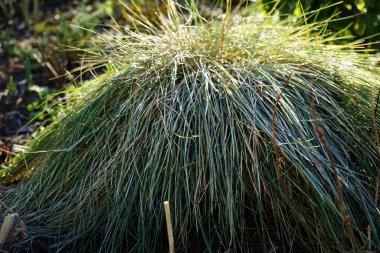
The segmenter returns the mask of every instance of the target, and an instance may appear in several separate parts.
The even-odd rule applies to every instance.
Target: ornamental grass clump
[[[107,72],[71,92],[62,117],[40,133],[36,139],[30,142],[28,150],[17,157],[9,171],[12,178],[25,177],[18,189],[4,200],[12,210],[18,212],[32,235],[44,235],[54,239],[54,248],[69,244],[75,252],[116,252],[127,251],[154,252],[167,247],[163,201],[168,200],[171,206],[176,250],[181,251],[226,251],[239,252],[266,251],[280,247],[283,251],[301,250],[328,252],[372,249],[379,249],[379,211],[376,206],[376,181],[380,164],[375,132],[380,120],[375,117],[376,98],[380,83],[379,68],[368,54],[357,53],[361,46],[357,41],[347,45],[330,44],[336,38],[323,32],[326,22],[293,26],[287,21],[278,21],[275,17],[231,12],[210,20],[204,20],[194,6],[180,13],[181,7],[169,6],[167,16],[161,15],[159,25],[140,19],[144,32],[133,29],[99,35],[105,43],[99,50],[88,52],[87,65],[107,66]]]

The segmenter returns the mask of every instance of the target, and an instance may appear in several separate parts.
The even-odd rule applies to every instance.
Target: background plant
[[[332,4],[337,4],[331,8],[325,8],[318,13],[314,20],[317,21],[329,19],[331,17],[335,17],[335,22],[330,22],[327,28],[332,31],[340,33],[340,35],[352,36],[356,38],[365,38],[365,42],[375,42],[379,41],[380,25],[380,17],[379,13],[380,7],[380,2],[376,0],[345,0],[340,2],[324,0],[313,0],[309,1],[303,0],[299,0],[273,1],[263,0],[266,11],[270,11],[276,5],[281,13],[287,14],[300,15],[305,12],[319,9]],[[367,47],[379,49],[378,43],[373,45],[369,45]],[[350,41],[346,39],[338,43],[347,43]]]

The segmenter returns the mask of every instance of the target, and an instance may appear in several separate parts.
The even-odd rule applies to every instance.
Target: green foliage
[[[350,35],[356,38],[366,38],[367,42],[375,42],[379,41],[380,27],[380,1],[376,0],[346,0],[339,2],[328,0],[282,0],[278,1],[265,0],[261,1],[265,4],[265,9],[269,11],[277,4],[280,12],[300,16],[304,12],[322,9],[315,17],[315,21],[325,20],[335,16],[334,21],[329,23],[328,28],[334,32],[341,32],[345,35]],[[323,8],[323,7],[334,4],[334,7],[330,8]],[[372,45],[372,47],[379,49],[379,45]]]
[[[14,40],[11,39],[11,34],[10,30],[3,30],[1,31],[0,32],[0,49],[5,52],[11,52],[13,50],[14,46]]]
[[[16,94],[17,92],[17,88],[14,83],[14,79],[13,76],[10,76],[9,81],[7,88],[9,90],[9,94],[12,95]]]
[[[55,121],[58,117],[62,111],[64,106],[60,103],[63,101],[53,103],[48,99],[50,98],[45,96],[43,97],[44,101],[45,102],[35,101],[27,105],[27,110],[29,111],[30,119],[31,121],[38,120],[42,122],[45,122],[50,123]],[[42,88],[38,86],[37,86],[33,86],[39,90]],[[42,130],[46,127],[42,126]],[[46,87],[45,87],[41,89],[46,89]]]

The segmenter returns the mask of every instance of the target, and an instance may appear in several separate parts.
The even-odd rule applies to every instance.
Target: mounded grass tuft
[[[16,192],[6,199],[6,203],[23,218],[32,235],[47,235],[55,239],[57,248],[71,242],[77,252],[99,251],[110,252],[132,251],[153,252],[166,247],[166,231],[162,204],[166,199],[171,203],[176,249],[190,252],[196,250],[245,252],[269,250],[273,246],[280,246],[286,251],[297,250],[301,246],[311,251],[333,252],[379,248],[379,213],[375,201],[376,183],[380,162],[374,131],[379,120],[373,117],[380,80],[379,68],[368,54],[357,53],[361,46],[356,42],[346,46],[329,44],[336,37],[323,34],[325,23],[315,23],[293,26],[286,22],[276,21],[275,17],[256,14],[242,15],[235,11],[209,21],[203,19],[193,6],[180,15],[178,7],[170,6],[167,17],[161,16],[158,28],[142,18],[140,25],[146,28],[144,32],[128,30],[101,36],[105,43],[102,49],[93,53],[95,64],[107,64],[107,72],[73,91],[63,116],[31,141],[27,152],[17,157],[9,172],[14,177],[27,176]]]

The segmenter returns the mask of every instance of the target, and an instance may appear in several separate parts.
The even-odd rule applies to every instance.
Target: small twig
[[[277,144],[276,135],[276,125],[275,123],[277,110],[279,105],[279,103],[284,91],[288,85],[289,85],[292,74],[289,74],[289,75],[284,86],[281,89],[281,91],[276,97],[275,107],[274,107],[272,115],[272,124],[273,138],[273,142],[275,155],[277,174],[277,178],[279,182],[282,189],[284,190],[282,183],[281,172],[281,161]]]
[[[6,153],[8,155],[14,155],[12,156],[17,155],[15,153],[5,149],[1,148],[0,147],[0,151]]]
[[[372,97],[371,101],[372,99],[372,115],[373,127],[376,143],[378,146],[378,152],[380,156],[380,142],[379,135],[377,129],[376,116],[377,118],[377,110],[379,102],[380,90],[380,86],[379,89],[377,96],[376,102],[374,105],[373,97],[373,93],[371,92]]]
[[[369,225],[367,226],[367,230],[368,246],[368,251],[371,251],[372,250],[372,246],[371,239],[372,235],[371,226]]]
[[[376,119],[376,115],[378,107],[380,95],[380,86],[379,88],[377,96],[376,103],[376,104],[374,112],[375,117]]]
[[[163,205],[164,205],[164,208],[166,220],[167,230],[169,245],[169,251],[170,253],[174,253],[174,242],[173,231],[171,218],[169,202],[167,201],[165,201]]]
[[[318,138],[321,142],[324,150],[327,155],[330,162],[330,165],[333,171],[334,178],[338,193],[338,204],[339,210],[342,215],[342,222],[344,227],[345,227],[351,242],[354,247],[356,252],[361,252],[358,242],[354,234],[353,230],[351,226],[351,219],[345,207],[344,201],[343,188],[342,184],[339,178],[338,172],[336,168],[334,156],[332,154],[328,144],[325,138],[322,130],[319,126],[316,114],[314,96],[310,86],[310,106],[314,125],[316,133]]]

